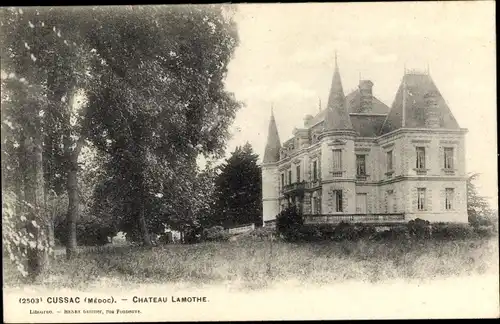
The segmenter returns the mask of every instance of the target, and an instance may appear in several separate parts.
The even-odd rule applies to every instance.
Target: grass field
[[[147,250],[136,247],[118,247],[100,252],[81,253],[74,260],[68,261],[61,257],[54,261],[49,270],[40,279],[35,285],[41,286],[85,289],[103,280],[109,280],[115,283],[134,284],[177,283],[181,282],[194,285],[232,283],[243,289],[256,289],[267,288],[280,281],[293,280],[306,284],[326,284],[350,280],[374,282],[397,279],[425,281],[444,277],[498,273],[498,242],[494,239],[459,240],[451,241],[372,242],[362,241],[355,242],[287,243],[278,241],[272,242],[264,240],[248,239],[231,242],[208,242],[191,245],[166,245]],[[14,286],[20,282],[18,276],[10,265],[9,260],[4,260],[4,286]]]

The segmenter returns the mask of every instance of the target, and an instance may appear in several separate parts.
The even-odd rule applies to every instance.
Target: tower
[[[319,138],[322,143],[321,150],[322,180],[324,184],[322,190],[322,211],[327,214],[344,213],[355,213],[355,176],[356,172],[355,167],[354,140],[356,133],[353,128],[346,105],[346,100],[343,89],[337,59],[337,55],[335,53],[335,67],[327,105],[323,131]]]
[[[279,188],[278,169],[277,162],[279,162],[281,145],[273,111],[271,111],[271,118],[269,124],[267,142],[264,154],[263,162],[261,167],[262,173],[262,197],[263,225],[265,226],[266,222],[274,220],[279,212]]]

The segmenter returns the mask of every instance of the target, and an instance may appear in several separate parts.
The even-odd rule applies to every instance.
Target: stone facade
[[[279,156],[273,161],[264,161],[262,166],[263,184],[263,217],[265,223],[274,220],[279,211],[290,205],[297,205],[304,215],[349,215],[404,214],[404,221],[419,218],[435,222],[467,222],[465,150],[465,129],[459,128],[451,113],[430,79],[419,75],[415,78],[405,75],[393,107],[383,114],[384,105],[372,95],[372,81],[360,81],[360,94],[357,106],[355,100],[351,100],[350,106],[338,101],[343,95],[340,80],[334,80],[330,96],[338,100],[315,116],[306,116],[303,128],[294,130],[294,136],[282,145],[275,143],[273,147],[279,146]],[[372,122],[378,122],[372,134],[367,133],[367,125]],[[393,114],[399,109],[403,119],[398,123]],[[377,102],[377,114],[371,113],[369,106]],[[408,100],[420,102],[421,106],[407,104]],[[347,109],[333,115],[333,109]],[[411,91],[405,89],[406,83],[412,86]],[[356,93],[350,94],[347,98],[356,98]],[[340,122],[334,119],[351,118]],[[334,78],[340,77],[337,69]],[[327,120],[330,126],[325,126]]]

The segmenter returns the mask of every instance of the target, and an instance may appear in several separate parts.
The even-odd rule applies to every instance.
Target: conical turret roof
[[[325,117],[325,130],[349,130],[353,129],[351,121],[348,113],[346,109],[346,100],[343,89],[339,70],[337,62],[337,55],[335,55],[335,69],[328,100],[326,116]]]
[[[271,117],[268,130],[268,136],[263,161],[264,163],[277,162],[279,159],[281,144],[273,112],[271,112]]]

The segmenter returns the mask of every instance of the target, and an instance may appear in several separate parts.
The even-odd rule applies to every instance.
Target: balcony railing
[[[304,181],[300,182],[298,182],[286,185],[284,187],[282,191],[284,193],[288,193],[298,191],[303,191],[306,187],[306,182]]]
[[[303,215],[304,224],[322,224],[320,223],[333,224],[342,222],[353,223],[391,223],[404,222],[405,218],[404,213],[393,213],[389,214],[388,213],[384,214],[333,214],[311,215]]]
[[[317,188],[321,186],[321,181],[318,177],[318,179],[308,182],[307,181],[306,188],[309,189],[313,189]]]

